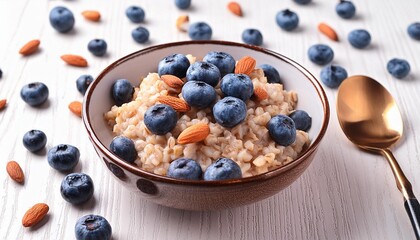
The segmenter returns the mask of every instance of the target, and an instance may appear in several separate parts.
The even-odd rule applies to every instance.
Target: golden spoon
[[[413,192],[411,184],[405,176],[389,147],[401,138],[403,131],[403,124],[401,116],[395,101],[389,92],[379,83],[373,79],[366,76],[352,76],[343,81],[338,89],[337,104],[337,115],[341,127],[348,139],[361,148],[368,151],[384,155],[388,161],[394,175],[398,188],[403,195],[405,200],[404,205],[409,216],[417,239],[420,239],[420,205]]]

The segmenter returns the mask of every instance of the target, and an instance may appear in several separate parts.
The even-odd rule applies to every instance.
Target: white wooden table
[[[357,18],[349,20],[339,19],[334,10],[336,1],[318,0],[307,6],[300,6],[289,0],[260,1],[240,0],[245,15],[241,19],[226,10],[227,1],[193,0],[193,7],[185,11],[178,10],[170,0],[120,0],[60,1],[0,0],[0,67],[4,73],[0,83],[0,99],[7,98],[8,105],[0,114],[0,239],[74,239],[74,225],[78,218],[88,213],[100,214],[108,219],[113,229],[113,239],[313,239],[414,239],[414,235],[403,205],[402,195],[398,191],[392,174],[384,158],[360,151],[347,140],[338,125],[335,109],[337,90],[325,88],[331,105],[331,119],[329,128],[315,160],[303,175],[291,186],[269,199],[247,206],[215,212],[191,212],[172,209],[152,204],[123,188],[108,172],[99,160],[89,141],[81,120],[70,112],[67,107],[72,100],[82,101],[82,97],[76,89],[75,80],[82,74],[96,75],[111,62],[129,53],[151,45],[189,39],[187,35],[176,30],[175,19],[182,14],[189,14],[191,22],[206,21],[213,27],[213,39],[241,41],[241,33],[245,28],[254,27],[263,31],[264,47],[277,51],[297,61],[318,76],[321,68],[308,61],[306,53],[309,46],[316,43],[329,44],[335,51],[334,63],[344,66],[350,74],[366,74],[378,80],[394,95],[403,115],[405,137],[393,148],[395,155],[413,186],[414,191],[420,198],[420,96],[420,42],[409,38],[405,30],[409,24],[419,20],[420,0],[393,1],[387,0],[354,1],[357,8]],[[85,172],[93,178],[95,186],[94,199],[81,207],[76,207],[64,201],[60,194],[60,184],[64,174],[57,172],[48,165],[45,152],[34,155],[25,149],[22,143],[23,134],[30,129],[42,129],[48,137],[46,150],[62,142],[77,146],[81,153],[80,162],[75,171]],[[22,85],[35,81],[45,82],[50,89],[49,104],[41,109],[29,107],[19,96]],[[58,5],[67,6],[76,16],[75,30],[68,34],[60,34],[53,30],[48,21],[49,10]],[[38,202],[46,202],[50,207],[49,217],[34,228],[24,229],[21,224],[22,216],[28,208]],[[275,23],[275,12],[289,7],[300,15],[300,28],[290,33],[280,30]],[[394,79],[386,70],[386,62],[393,57],[405,58],[411,63],[412,73],[404,80]],[[352,48],[346,39],[347,33],[356,28],[364,28],[370,31],[373,44],[367,49],[359,50]],[[8,160],[20,162],[26,176],[24,185],[17,184],[10,179],[5,169]],[[96,58],[87,51],[87,42],[94,38],[104,38],[108,44],[108,56]],[[135,3],[146,10],[146,23],[133,25],[125,16],[125,9]],[[89,68],[68,67],[58,57],[68,53],[84,55],[90,63]],[[150,42],[144,45],[133,42],[130,31],[138,25],[143,25],[150,30]],[[17,54],[21,46],[31,39],[41,39],[41,50],[28,58]],[[318,32],[316,26],[322,20],[336,29],[341,41],[333,42]],[[103,20],[98,23],[88,22],[81,16],[81,12],[88,9],[100,10]]]

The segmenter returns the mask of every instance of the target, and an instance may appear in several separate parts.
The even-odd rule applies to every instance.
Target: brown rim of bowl
[[[148,47],[125,56],[117,60],[103,70],[89,87],[84,98],[83,109],[83,121],[90,139],[94,142],[97,147],[112,161],[119,166],[132,173],[140,177],[160,182],[174,184],[211,187],[233,185],[255,181],[264,181],[280,174],[296,166],[316,150],[326,132],[329,121],[330,113],[329,105],[327,97],[319,81],[306,69],[296,62],[278,53],[271,50],[255,46],[234,42],[214,40],[202,41],[184,41],[167,43]],[[164,176],[145,171],[134,165],[132,165],[113,155],[110,151],[97,137],[90,124],[90,117],[87,110],[89,107],[91,94],[95,87],[103,77],[107,73],[120,64],[133,58],[159,49],[176,46],[211,44],[229,46],[240,47],[250,49],[270,55],[282,61],[289,63],[305,75],[315,88],[322,102],[324,113],[322,127],[319,134],[311,143],[310,147],[305,150],[297,159],[285,165],[262,174],[244,178],[218,181],[190,180],[177,179]]]

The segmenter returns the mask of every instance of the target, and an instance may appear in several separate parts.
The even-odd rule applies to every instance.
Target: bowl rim
[[[319,81],[305,68],[293,60],[277,52],[261,47],[234,42],[217,40],[194,40],[190,41],[185,41],[171,42],[147,47],[124,56],[115,61],[109,65],[103,70],[99,74],[90,85],[84,97],[83,104],[83,109],[82,119],[88,135],[92,142],[112,162],[137,176],[154,181],[171,184],[197,186],[205,186],[210,187],[235,185],[257,181],[264,181],[272,178],[284,172],[297,166],[312,154],[317,148],[325,134],[329,123],[330,113],[330,109],[328,99],[322,86]],[[98,138],[90,123],[90,116],[88,111],[90,104],[90,99],[95,88],[106,74],[117,66],[135,57],[149,53],[153,51],[169,47],[188,45],[201,45],[206,44],[229,46],[238,47],[249,49],[272,56],[291,65],[301,72],[312,83],[322,103],[323,111],[323,117],[322,126],[318,135],[312,140],[310,145],[298,158],[291,162],[278,168],[269,171],[264,173],[249,177],[234,179],[213,181],[195,180],[189,180],[172,178],[145,171],[133,164],[129,164],[113,154]]]

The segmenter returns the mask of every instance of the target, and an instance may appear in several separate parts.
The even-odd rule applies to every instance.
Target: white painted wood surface
[[[420,42],[409,38],[405,30],[409,24],[419,20],[420,0],[393,1],[387,0],[354,1],[357,8],[357,18],[349,20],[339,19],[334,10],[336,1],[318,0],[307,6],[300,6],[290,0],[276,1],[240,0],[244,13],[244,18],[236,17],[226,10],[227,1],[193,0],[193,7],[185,11],[178,10],[170,0],[126,0],[56,1],[0,0],[0,67],[4,73],[0,83],[0,99],[8,99],[7,108],[0,112],[0,239],[74,239],[74,226],[77,218],[89,213],[104,215],[113,226],[113,239],[304,239],[414,239],[414,235],[391,171],[384,158],[360,151],[349,142],[339,128],[335,111],[336,89],[325,89],[331,104],[331,117],[330,126],[314,162],[296,182],[280,193],[266,200],[247,206],[215,212],[191,212],[171,209],[152,204],[123,188],[112,178],[99,160],[88,139],[81,120],[68,111],[67,105],[72,101],[83,99],[76,89],[75,80],[81,74],[96,75],[111,62],[129,53],[151,45],[189,39],[186,34],[178,32],[174,26],[175,20],[180,14],[189,14],[191,22],[206,21],[213,27],[213,39],[241,41],[241,33],[245,28],[254,27],[263,31],[264,47],[277,51],[297,61],[318,76],[321,68],[311,63],[305,54],[309,46],[316,43],[326,43],[335,50],[334,63],[344,66],[350,75],[365,74],[377,79],[386,86],[396,99],[404,118],[404,138],[393,148],[395,155],[413,186],[414,191],[420,198],[420,107]],[[49,167],[45,154],[31,154],[22,145],[23,134],[30,129],[42,129],[48,137],[47,149],[61,143],[73,144],[81,150],[80,162],[76,170],[88,173],[95,182],[94,200],[80,207],[73,206],[62,199],[59,188],[63,175]],[[21,86],[32,81],[44,81],[50,89],[49,105],[41,109],[29,107],[19,97]],[[60,34],[53,30],[48,21],[49,10],[58,5],[67,6],[76,16],[75,32]],[[49,217],[36,227],[31,229],[22,228],[21,221],[24,212],[36,202],[46,202],[50,207]],[[300,15],[300,28],[292,33],[279,30],[274,20],[276,12],[289,7]],[[386,72],[386,62],[393,57],[405,58],[410,62],[412,70],[410,76],[402,80],[396,80]],[[346,39],[348,32],[356,28],[365,28],[371,32],[373,46],[363,50],[353,49]],[[5,167],[8,160],[15,160],[21,164],[26,176],[24,185],[15,184],[6,174]],[[92,56],[87,50],[87,42],[94,38],[104,38],[108,43],[109,55],[101,58]],[[84,55],[90,63],[88,68],[82,69],[66,66],[58,56],[69,53]],[[146,22],[141,24],[130,23],[124,13],[126,8],[135,3],[146,10]],[[138,25],[143,25],[149,29],[152,38],[148,44],[136,44],[131,37],[131,30]],[[41,39],[41,50],[33,56],[22,57],[17,53],[21,46],[31,39]],[[341,42],[333,42],[318,32],[316,26],[322,20],[337,30]],[[102,22],[94,23],[84,20],[80,13],[88,8],[102,12]]]

